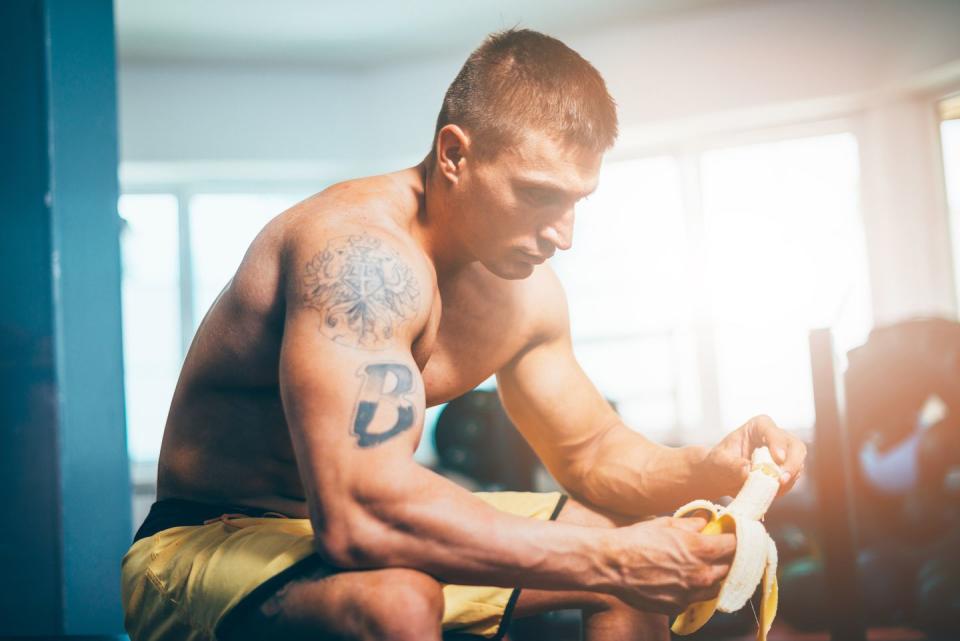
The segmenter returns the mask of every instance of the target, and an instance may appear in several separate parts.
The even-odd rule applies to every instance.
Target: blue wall
[[[119,562],[129,542],[131,526],[129,480],[123,414],[117,178],[116,87],[112,4],[110,0],[4,0],[0,6],[0,209],[4,228],[0,238],[0,455],[0,489],[4,498],[0,518],[0,635],[112,634],[123,630],[119,598]]]

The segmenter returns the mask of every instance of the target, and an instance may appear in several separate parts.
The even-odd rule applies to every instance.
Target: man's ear
[[[456,183],[461,177],[469,150],[470,142],[469,138],[465,131],[455,124],[447,124],[438,132],[435,149],[438,169],[451,182]]]

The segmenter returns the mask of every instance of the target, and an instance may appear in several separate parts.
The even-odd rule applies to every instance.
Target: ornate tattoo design
[[[323,313],[321,331],[332,340],[345,345],[366,349],[380,349],[401,323],[414,315],[418,305],[419,291],[413,272],[394,251],[383,245],[380,239],[364,234],[336,238],[306,264],[304,283],[305,287],[304,303]]]
[[[405,365],[393,363],[375,363],[365,365],[357,375],[364,379],[354,415],[352,431],[357,438],[360,447],[371,447],[390,439],[413,426],[415,416],[414,405],[406,396],[413,391],[414,381],[410,368]]]

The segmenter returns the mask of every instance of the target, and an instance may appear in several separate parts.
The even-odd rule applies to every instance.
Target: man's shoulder
[[[337,185],[299,204],[289,212],[284,233],[282,259],[288,295],[293,294],[308,307],[326,310],[345,308],[363,311],[358,317],[364,322],[372,322],[379,318],[405,318],[414,329],[421,327],[429,315],[436,287],[436,275],[416,240],[390,215],[389,204],[366,192],[371,189],[368,181],[363,179]]]
[[[287,257],[304,258],[326,253],[333,257],[358,261],[389,259],[405,264],[422,275],[427,276],[426,258],[413,237],[400,225],[392,214],[397,207],[377,189],[380,177],[352,180],[336,184],[296,205],[285,213],[284,253]]]

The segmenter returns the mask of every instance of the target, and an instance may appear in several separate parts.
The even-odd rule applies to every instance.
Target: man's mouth
[[[535,264],[541,264],[550,258],[550,256],[543,256],[536,254],[532,254],[521,250],[520,252],[526,261]]]

